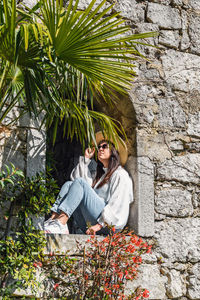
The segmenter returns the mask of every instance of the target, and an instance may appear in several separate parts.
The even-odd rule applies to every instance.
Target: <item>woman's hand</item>
[[[87,228],[86,234],[89,235],[95,235],[97,231],[99,231],[102,227],[102,225],[98,224],[91,226],[88,230]]]
[[[94,146],[93,148],[87,148],[85,151],[85,156],[86,158],[90,158],[90,159],[94,156],[95,150]]]

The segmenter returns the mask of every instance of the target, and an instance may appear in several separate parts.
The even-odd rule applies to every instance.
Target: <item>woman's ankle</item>
[[[59,214],[55,212],[53,212],[50,218],[51,219],[53,220],[59,217]]]
[[[65,225],[67,222],[69,218],[68,217],[64,212],[60,212],[62,213],[57,217],[57,219],[61,224]]]

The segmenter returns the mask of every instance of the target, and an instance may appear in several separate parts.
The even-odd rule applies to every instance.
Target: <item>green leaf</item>
[[[11,178],[6,178],[5,181],[7,183],[11,183],[13,186],[14,184],[13,180],[9,179]]]

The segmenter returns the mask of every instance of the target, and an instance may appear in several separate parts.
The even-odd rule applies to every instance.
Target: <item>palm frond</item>
[[[127,93],[127,90],[131,88],[133,78],[135,75],[133,62],[139,53],[133,44],[139,43],[139,39],[146,38],[154,35],[154,33],[139,34],[135,35],[131,34],[127,35],[129,27],[124,24],[125,22],[121,17],[116,18],[119,14],[115,13],[108,16],[108,12],[112,10],[113,4],[106,8],[103,7],[107,0],[103,0],[95,9],[94,6],[96,1],[92,0],[85,11],[77,11],[79,0],[76,0],[73,8],[73,0],[68,1],[68,6],[66,10],[61,9],[57,2],[52,0],[43,0],[44,6],[42,17],[43,24],[48,28],[52,43],[52,45],[57,57],[77,69],[87,77],[93,79],[96,87],[97,82],[102,83],[107,87],[115,90],[120,93]],[[102,84],[99,84],[99,93],[103,93]]]
[[[74,135],[80,141],[83,146],[90,145],[95,141],[95,131],[96,125],[101,130],[107,133],[108,137],[112,139],[117,144],[117,138],[119,134],[126,136],[124,131],[122,127],[119,122],[110,117],[106,116],[105,114],[88,109],[87,105],[83,104],[82,105],[78,104],[70,99],[67,99],[60,101],[59,106],[56,110],[52,111],[51,115],[51,119],[47,118],[47,125],[49,128],[52,124],[52,120],[54,122],[53,139],[53,143],[55,142],[57,129],[59,124],[59,122],[63,122],[63,134],[67,136],[67,138],[73,139]]]
[[[67,7],[63,6],[63,0],[41,0],[30,10],[27,6],[25,11],[21,8],[16,8],[16,0],[1,0],[0,25],[0,104],[1,120],[17,102],[23,100],[24,110],[35,114],[36,118],[43,110],[45,114],[44,121],[48,127],[55,123],[54,138],[55,139],[59,121],[64,123],[64,132],[69,138],[77,137],[84,146],[86,142],[90,144],[94,137],[96,122],[100,129],[104,130],[114,141],[117,133],[123,135],[123,130],[120,124],[102,113],[94,111],[93,99],[103,100],[111,104],[118,93],[126,94],[131,87],[135,75],[134,66],[135,60],[140,54],[137,49],[137,44],[145,42],[140,40],[152,36],[156,33],[132,34],[122,17],[116,12],[112,14],[112,5],[105,6],[106,0],[102,0],[97,6],[97,0],[92,0],[85,11],[79,10],[79,0],[68,0]]]

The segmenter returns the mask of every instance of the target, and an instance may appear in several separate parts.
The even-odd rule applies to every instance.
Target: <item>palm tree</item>
[[[116,94],[127,94],[131,86],[135,74],[133,62],[139,54],[136,47],[139,39],[150,37],[153,33],[137,34],[130,34],[130,29],[118,13],[110,13],[114,4],[104,6],[108,0],[104,0],[97,6],[96,0],[92,0],[85,11],[79,9],[79,0],[69,0],[64,8],[62,0],[41,0],[32,8],[25,7],[21,8],[17,7],[15,0],[1,0],[0,13],[0,123],[4,119],[10,110],[17,104],[23,104],[23,112],[27,111],[37,118],[42,111],[47,128],[54,124],[54,141],[59,121],[64,123],[64,133],[71,138],[75,135],[80,141],[84,147],[86,139],[90,144],[94,137],[94,125],[96,121],[102,130],[115,140],[118,134],[124,133],[121,125],[111,118],[102,113],[95,111],[93,104],[93,99],[110,103],[115,100]]]

